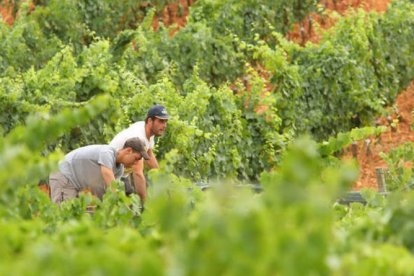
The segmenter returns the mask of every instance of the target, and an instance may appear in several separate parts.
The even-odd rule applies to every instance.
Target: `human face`
[[[141,153],[137,152],[131,150],[131,151],[126,154],[122,163],[124,164],[124,166],[128,168],[133,166],[139,161],[143,158],[142,157]]]
[[[167,127],[168,119],[165,119],[155,118],[150,122],[152,123],[151,128],[152,135],[159,136],[163,135]]]

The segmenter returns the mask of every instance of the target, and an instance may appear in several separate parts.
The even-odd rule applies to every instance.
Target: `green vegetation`
[[[372,191],[363,192],[368,204],[339,205],[334,201],[356,180],[357,168],[336,158],[335,154],[353,141],[381,133],[385,129],[370,127],[372,120],[414,77],[414,6],[412,1],[395,1],[385,14],[367,14],[360,11],[343,20],[317,45],[298,46],[283,37],[293,24],[318,8],[316,1],[197,1],[191,8],[187,24],[172,36],[173,27],[162,26],[155,32],[152,27],[153,17],[159,15],[168,1],[152,1],[149,6],[140,1],[37,1],[33,11],[27,2],[14,1],[18,15],[12,27],[0,22],[0,117],[2,137],[0,141],[0,275],[44,274],[165,275],[223,274],[286,275],[414,275],[412,227],[412,170],[399,162],[413,160],[412,144],[393,151],[386,158],[391,170],[387,180],[394,192],[386,198]],[[57,207],[36,188],[37,181],[55,169],[63,153],[83,145],[108,142],[116,132],[134,121],[144,118],[146,110],[155,102],[165,104],[172,116],[167,133],[157,144],[157,154],[162,161],[160,170],[148,172],[151,184],[145,212],[141,213],[138,197],[125,197],[120,184],[117,192],[107,194],[102,202],[86,195]],[[234,186],[242,182],[261,183],[264,192],[258,194]],[[193,183],[204,181],[213,183],[210,190],[203,192]],[[270,75],[270,82],[256,69],[264,65]]]

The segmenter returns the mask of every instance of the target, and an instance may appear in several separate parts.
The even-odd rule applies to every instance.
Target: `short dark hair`
[[[124,144],[124,149],[129,147],[134,151],[140,153],[145,160],[148,160],[149,158],[144,142],[139,138],[138,137],[134,137],[126,140]]]
[[[153,122],[156,117],[154,116],[149,116],[151,117],[146,117],[145,120],[145,124],[147,124],[149,119],[151,119]]]

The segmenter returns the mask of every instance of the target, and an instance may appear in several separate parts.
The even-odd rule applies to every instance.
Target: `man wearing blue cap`
[[[146,163],[150,169],[157,168],[159,167],[158,162],[153,152],[154,143],[154,137],[163,135],[166,129],[169,116],[164,105],[155,105],[148,110],[145,121],[140,121],[133,124],[116,135],[110,143],[109,145],[117,149],[121,148],[127,139],[134,137],[139,137],[144,141],[149,158]],[[129,194],[135,191],[140,197],[143,203],[145,201],[146,195],[146,180],[143,172],[144,164],[143,160],[142,160],[132,167],[133,175],[125,175],[123,179],[125,185],[126,193]]]

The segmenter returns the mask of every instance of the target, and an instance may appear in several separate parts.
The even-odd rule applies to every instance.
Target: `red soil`
[[[13,12],[13,1],[11,0],[4,0],[0,2],[0,12],[1,16],[3,19],[3,21],[10,25],[12,25],[14,21]]]
[[[177,3],[169,3],[158,16],[155,16],[153,22],[153,27],[155,31],[158,30],[161,21],[165,26],[177,25],[172,31],[171,35],[178,31],[181,27],[185,26],[189,12],[189,8],[196,0],[177,0]]]
[[[333,11],[345,16],[349,12],[356,9],[361,8],[366,11],[385,12],[388,6],[392,0],[322,0],[319,3],[325,7],[325,11],[323,15],[312,13],[306,19],[299,23],[294,25],[293,30],[286,36],[291,40],[303,45],[307,42],[319,43],[321,36],[321,31],[325,30],[335,25],[336,21],[332,15]],[[315,28],[316,24],[320,27]]]
[[[406,90],[401,93],[397,98],[394,110],[394,113],[386,118],[382,117],[377,120],[378,125],[382,125],[387,127],[387,131],[378,137],[369,137],[369,147],[365,141],[357,141],[357,152],[356,159],[360,167],[360,175],[358,180],[353,187],[358,190],[364,187],[368,187],[377,188],[376,173],[376,168],[386,168],[386,162],[378,155],[382,152],[387,153],[392,149],[407,142],[414,142],[414,130],[412,129],[414,102],[414,80]],[[344,158],[353,158],[351,147],[349,147],[346,151]],[[398,124],[392,126],[393,121]]]

